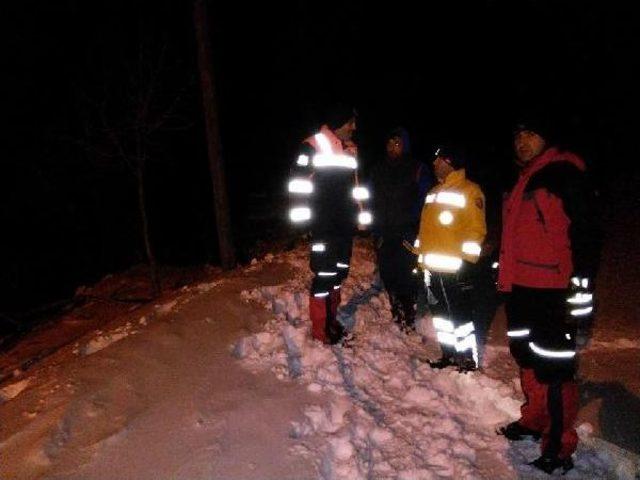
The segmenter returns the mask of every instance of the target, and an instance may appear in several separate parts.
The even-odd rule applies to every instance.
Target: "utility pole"
[[[208,27],[208,19],[205,0],[194,0],[194,22],[198,55],[198,63],[204,115],[208,156],[212,181],[215,218],[221,264],[224,270],[232,269],[236,265],[235,251],[233,244],[229,213],[229,207],[224,167],[221,152],[217,98],[216,98],[210,39]]]

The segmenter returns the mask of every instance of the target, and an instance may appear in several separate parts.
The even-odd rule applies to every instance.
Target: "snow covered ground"
[[[436,357],[438,351],[428,319],[421,319],[417,333],[405,335],[392,322],[386,296],[373,286],[374,266],[370,245],[364,240],[356,241],[351,274],[343,289],[342,319],[353,328],[355,336],[351,348],[326,347],[310,340],[307,298],[308,256],[304,247],[285,254],[269,255],[249,268],[185,288],[156,304],[136,310],[62,348],[27,372],[15,371],[15,378],[0,385],[0,479],[312,479],[524,479],[549,478],[525,465],[540,454],[534,442],[511,444],[493,432],[497,427],[517,418],[521,397],[516,372],[496,321],[482,357],[483,371],[465,375],[429,369],[423,359]],[[592,435],[600,428],[583,421],[579,429],[581,440],[574,469],[566,479],[634,479],[636,457]],[[593,342],[585,357],[595,363],[615,351],[630,352],[634,359],[639,347],[635,339],[606,337]],[[623,424],[634,425],[633,410],[618,412]]]
[[[540,455],[535,442],[510,443],[495,434],[496,428],[518,418],[521,399],[517,376],[500,377],[502,364],[509,361],[506,348],[487,346],[484,352],[483,371],[466,374],[433,370],[423,361],[426,355],[436,359],[438,352],[429,318],[421,318],[416,333],[403,334],[392,321],[387,297],[372,285],[374,265],[370,250],[361,243],[355,248],[351,274],[343,290],[343,310],[346,322],[353,325],[355,340],[350,347],[327,347],[310,339],[309,331],[306,258],[300,252],[289,254],[286,259],[298,272],[295,278],[283,285],[262,287],[243,293],[245,298],[258,301],[276,314],[263,331],[241,339],[235,346],[235,354],[254,372],[272,371],[280,380],[302,382],[312,393],[329,392],[332,398],[328,405],[311,405],[306,408],[303,419],[292,423],[291,435],[301,442],[295,449],[299,454],[312,457],[317,464],[320,475],[327,479],[387,478],[410,479],[545,478],[526,464]],[[591,440],[591,425],[583,423],[578,429],[582,442],[576,456],[576,467],[565,478],[633,478],[636,465]],[[615,347],[636,348],[627,340],[615,343]],[[594,348],[612,347],[600,341]],[[317,445],[318,436],[323,441],[319,449],[308,445]]]

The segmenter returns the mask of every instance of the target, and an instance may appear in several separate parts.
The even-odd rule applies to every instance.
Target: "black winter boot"
[[[452,366],[457,366],[457,364],[454,360],[453,357],[443,355],[439,360],[435,361],[430,361],[428,362],[431,367],[432,368],[437,369],[441,369],[446,368]]]
[[[524,440],[526,436],[538,441],[542,435],[538,432],[521,425],[516,421],[498,429],[496,433],[500,435],[504,435],[508,440],[517,441]]]
[[[473,358],[464,356],[457,359],[458,371],[464,373],[471,372],[477,370],[477,365]]]
[[[543,454],[543,455],[529,464],[540,470],[541,470],[548,474],[552,474],[556,469],[561,468],[563,476],[565,474],[575,466],[570,456],[569,458],[561,459],[555,456],[548,456]]]

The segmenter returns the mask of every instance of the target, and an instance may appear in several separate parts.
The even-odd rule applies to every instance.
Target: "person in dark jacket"
[[[576,370],[576,324],[593,314],[593,285],[597,264],[597,245],[585,165],[582,159],[570,151],[554,147],[553,130],[544,117],[532,117],[517,127],[514,142],[516,162],[520,168],[520,176],[504,203],[498,279],[498,289],[506,294],[506,308],[510,350],[520,368],[522,388],[526,401],[521,410],[521,418],[502,429],[501,433],[511,440],[519,440],[526,436],[542,439],[542,455],[531,464],[549,474],[560,467],[565,471],[573,467],[571,456],[576,449],[578,438],[574,427],[579,405],[578,388],[574,378]]]
[[[372,223],[372,214],[366,207],[371,194],[366,187],[359,184],[358,173],[357,147],[352,139],[356,126],[356,115],[354,109],[337,103],[325,116],[325,121],[317,132],[303,141],[294,164],[288,186],[291,202],[288,216],[294,225],[311,231],[310,267],[314,274],[310,291],[309,313],[312,324],[311,336],[324,343],[337,344],[344,340],[345,330],[336,317],[341,300],[341,284],[348,275],[352,248],[352,238],[357,228],[362,230]]]
[[[416,297],[422,281],[413,271],[415,267],[415,255],[403,246],[403,242],[413,243],[416,237],[424,196],[434,183],[429,168],[415,160],[411,154],[409,135],[404,128],[398,127],[389,133],[386,138],[386,154],[384,160],[376,165],[372,173],[373,191],[373,208],[376,218],[374,233],[377,238],[377,247],[378,266],[381,278],[389,297],[394,320],[403,328],[414,328]]]

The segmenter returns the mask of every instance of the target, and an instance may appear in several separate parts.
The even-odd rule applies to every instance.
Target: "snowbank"
[[[496,379],[479,372],[464,375],[450,370],[434,371],[422,360],[438,353],[435,343],[416,333],[404,334],[392,323],[387,297],[373,286],[374,264],[370,249],[363,243],[356,243],[350,276],[343,287],[341,313],[343,323],[353,326],[354,340],[349,348],[325,346],[311,339],[306,288],[309,276],[304,256],[295,251],[285,258],[296,270],[297,276],[287,284],[263,287],[241,294],[246,301],[257,301],[273,312],[273,317],[259,333],[241,338],[232,349],[245,367],[255,372],[270,371],[281,380],[303,382],[311,392],[330,392],[333,400],[327,406],[311,405],[306,408],[304,418],[292,423],[291,436],[307,447],[295,450],[314,454],[320,477],[327,479],[391,478],[411,480],[415,479],[546,478],[526,464],[539,456],[539,446],[533,442],[510,443],[495,434],[496,427],[518,418],[521,395],[514,379]],[[583,440],[576,455],[576,467],[565,478],[628,478],[617,466],[615,459],[589,440],[590,429],[585,426],[579,430]],[[503,362],[509,358],[505,349],[491,347],[485,361]],[[429,328],[424,321],[417,330],[427,334]]]

